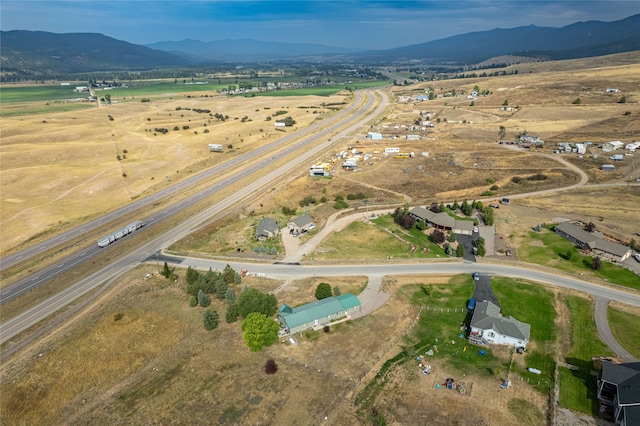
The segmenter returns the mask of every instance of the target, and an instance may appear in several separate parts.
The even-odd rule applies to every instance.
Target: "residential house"
[[[613,418],[616,425],[629,426],[635,426],[640,425],[640,362],[621,364],[617,364],[604,360],[602,366],[597,382],[597,397],[602,405],[612,407]]]
[[[418,206],[413,208],[409,211],[409,215],[426,222],[433,227],[446,231],[451,231],[456,234],[465,235],[472,235],[474,223],[473,221],[462,220],[458,220],[446,213],[445,212],[435,213],[423,207]]]
[[[621,262],[627,259],[631,254],[631,249],[624,245],[607,240],[585,230],[569,222],[562,222],[555,227],[555,232],[581,249],[585,251],[613,261]]]
[[[277,223],[274,219],[270,218],[262,218],[258,223],[256,230],[256,238],[261,241],[265,241],[275,236],[280,232],[279,227]]]
[[[609,141],[611,142],[607,142],[602,145],[602,150],[605,152],[610,152],[616,150],[621,149],[624,147],[624,143],[620,141]]]
[[[640,141],[636,141],[625,145],[625,149],[629,151],[630,153],[634,152],[638,149],[640,149]]]
[[[286,304],[282,305],[279,310],[278,319],[282,328],[286,334],[293,334],[314,327],[321,327],[360,310],[361,302],[354,294],[344,294],[339,296],[326,298],[294,308]]]
[[[506,345],[526,348],[526,344],[530,339],[530,324],[523,323],[510,316],[502,317],[500,307],[488,300],[484,300],[476,305],[470,324],[471,330],[469,337],[470,342],[476,344],[491,344]]]
[[[308,231],[314,228],[315,226],[312,219],[309,215],[303,215],[290,220],[287,225],[291,232],[300,234]]]

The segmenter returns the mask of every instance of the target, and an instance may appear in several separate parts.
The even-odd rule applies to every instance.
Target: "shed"
[[[615,171],[615,165],[611,164],[604,164],[601,166],[601,170],[606,171]]]

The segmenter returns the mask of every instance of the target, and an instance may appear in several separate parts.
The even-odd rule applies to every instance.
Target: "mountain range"
[[[60,34],[38,31],[0,31],[1,68],[4,73],[31,75],[45,75],[80,72],[141,70],[165,67],[183,67],[228,62],[280,61],[284,60],[379,64],[400,63],[410,61],[427,61],[431,64],[444,63],[458,65],[473,65],[497,56],[508,55],[526,56],[547,59],[569,59],[640,50],[640,13],[621,20],[609,22],[594,21],[580,22],[560,28],[530,26],[468,33],[419,44],[390,49],[362,51],[322,45],[255,41],[249,39],[206,42],[196,40],[164,41],[144,46],[133,44],[96,33],[74,33]]]

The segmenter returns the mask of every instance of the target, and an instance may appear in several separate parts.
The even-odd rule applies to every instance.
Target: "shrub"
[[[278,371],[278,367],[276,363],[273,359],[268,359],[265,364],[264,369],[264,370],[266,374],[274,374]]]
[[[571,103],[575,105],[579,105],[581,104],[581,100],[579,97],[575,99],[575,100]]]
[[[511,182],[515,183],[516,184],[520,184],[522,182],[522,178],[518,176],[515,176],[511,178]]]
[[[435,229],[431,235],[431,237],[432,241],[437,244],[441,244],[444,243],[446,238],[444,233],[441,230]]]
[[[496,191],[500,188],[499,187],[498,185],[494,185],[490,187],[490,190],[495,191]]]
[[[484,191],[481,195],[486,197],[490,197],[495,195],[495,193],[491,191]]]
[[[192,295],[189,300],[189,305],[190,307],[194,307],[197,306],[198,302],[196,297]]]
[[[124,316],[124,314],[120,313],[116,313],[114,316],[114,321],[118,321],[122,319]]]
[[[527,180],[534,181],[542,181],[548,179],[548,176],[545,175],[541,173],[537,173],[537,174],[527,177]]]
[[[348,208],[349,206],[347,202],[343,200],[339,200],[334,203],[333,207],[337,210]]]
[[[317,300],[321,300],[332,296],[332,289],[329,283],[320,283],[317,287],[315,292],[315,296]]]

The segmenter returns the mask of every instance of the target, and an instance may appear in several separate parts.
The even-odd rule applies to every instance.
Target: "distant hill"
[[[391,49],[364,52],[353,55],[355,60],[371,62],[413,60],[420,59],[438,63],[476,64],[493,57],[512,54],[517,56],[542,57],[548,59],[569,59],[640,50],[640,14],[617,21],[610,22],[592,21],[575,23],[561,28],[529,26],[469,33],[424,43]]]
[[[93,71],[134,70],[148,69],[189,64],[188,60],[181,56],[118,40],[96,33],[76,33],[60,34],[47,32],[14,30],[14,31],[0,31],[0,49],[2,57],[2,72],[14,72],[24,74],[47,75]]]
[[[242,39],[234,40],[228,39],[208,42],[186,39],[181,41],[164,41],[146,45],[147,47],[168,52],[186,54],[210,60],[238,62],[246,62],[260,60],[274,60],[301,56],[320,55],[334,55],[349,54],[361,51],[363,49],[351,49],[332,46],[313,44],[272,42],[266,42],[249,39]]]

